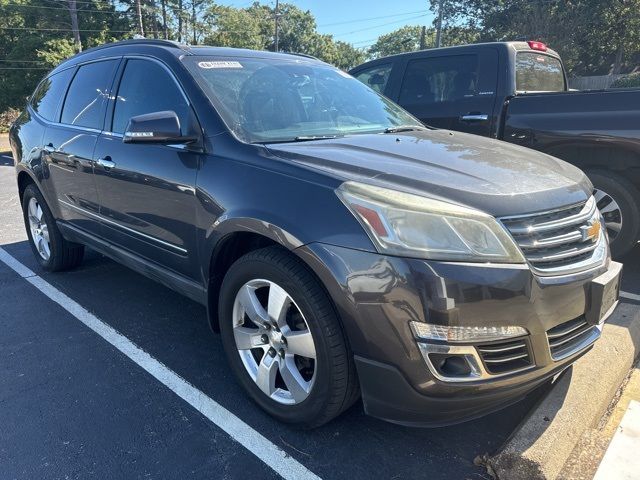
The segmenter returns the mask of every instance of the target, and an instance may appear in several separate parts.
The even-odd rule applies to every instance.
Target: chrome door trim
[[[85,215],[95,218],[100,221],[114,226],[157,243],[174,250],[183,255],[188,255],[188,250],[176,245],[157,238],[128,227],[121,224],[101,215],[94,213],[65,201],[59,198],[58,201],[68,207]]]

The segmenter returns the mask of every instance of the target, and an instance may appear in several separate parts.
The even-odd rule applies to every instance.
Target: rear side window
[[[452,101],[473,97],[484,90],[492,91],[493,87],[489,84],[483,88],[479,72],[479,64],[477,54],[426,58],[412,61],[408,64],[402,84],[399,100],[400,105],[431,104]]]
[[[101,129],[104,117],[104,110],[108,97],[108,91],[117,62],[116,60],[91,63],[80,67],[73,79],[66,97],[62,112],[61,122],[68,124],[97,129]]]
[[[144,114],[169,110],[175,112],[179,119],[181,128],[184,134],[189,116],[190,108],[175,81],[163,67],[155,62],[137,59],[132,59],[127,62],[118,91],[114,113],[112,132],[123,133],[131,117]]]
[[[68,69],[52,75],[41,82],[31,99],[31,107],[42,117],[49,121],[58,121],[57,114],[57,109],[68,85],[74,69]]]
[[[389,79],[392,67],[392,64],[386,64],[384,65],[377,65],[374,67],[358,72],[354,77],[377,92],[383,94]]]
[[[545,91],[565,91],[565,81],[562,66],[559,60],[550,56],[533,52],[518,52],[516,55],[516,91],[522,92]]]

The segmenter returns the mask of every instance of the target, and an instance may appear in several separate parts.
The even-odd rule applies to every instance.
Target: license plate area
[[[608,271],[592,280],[590,284],[590,306],[585,315],[587,322],[593,325],[597,325],[601,323],[605,320],[605,316],[618,300],[619,296],[622,267],[622,264],[615,262],[611,262]]]

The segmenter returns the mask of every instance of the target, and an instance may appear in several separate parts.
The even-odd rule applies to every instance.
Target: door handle
[[[488,116],[487,114],[480,114],[470,113],[460,117],[461,122],[462,121],[469,122],[476,122],[487,121],[489,117]]]
[[[116,167],[116,163],[111,160],[111,157],[107,156],[106,157],[100,158],[96,160],[96,164],[100,165],[102,167],[106,170],[109,170]]]

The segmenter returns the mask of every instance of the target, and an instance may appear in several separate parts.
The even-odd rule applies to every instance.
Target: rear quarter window
[[[73,69],[69,69],[53,74],[43,80],[39,85],[31,98],[30,105],[40,116],[49,121],[58,121],[57,114],[59,104],[68,86],[70,80],[73,73]]]
[[[557,59],[548,55],[535,52],[518,52],[516,55],[516,91],[521,92],[550,91],[565,91],[565,81],[564,74],[561,62]]]
[[[62,111],[61,122],[67,124],[96,129],[101,129],[104,117],[104,109],[108,96],[108,91],[117,62],[116,60],[107,60],[87,64],[80,67],[73,79],[69,88]]]

